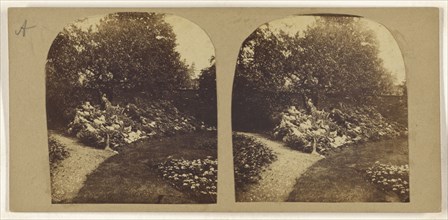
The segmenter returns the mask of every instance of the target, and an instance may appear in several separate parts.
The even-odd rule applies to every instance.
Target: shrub
[[[290,147],[297,150],[305,152],[313,152],[312,146],[316,146],[316,151],[321,154],[326,154],[335,149],[357,143],[368,141],[376,141],[381,139],[398,137],[407,133],[407,128],[396,123],[387,120],[373,108],[369,107],[341,106],[342,110],[336,109],[331,110],[329,113],[323,110],[319,111],[313,107],[311,113],[303,110],[298,110],[293,106],[291,106],[280,114],[281,119],[273,131],[273,135],[277,138],[282,140]]]
[[[237,134],[233,134],[233,160],[234,164],[235,184],[236,188],[243,188],[246,184],[255,183],[259,181],[260,175],[264,168],[270,164],[277,159],[277,156],[267,147],[261,143],[250,137],[245,136]]]
[[[72,121],[68,126],[68,132],[78,138],[86,145],[99,148],[105,148],[109,139],[109,145],[112,149],[117,150],[141,139],[147,138],[168,136],[190,132],[203,129],[207,129],[203,123],[194,118],[181,113],[168,101],[159,100],[148,103],[129,104],[124,107],[111,105],[103,110],[98,106],[94,106],[87,102],[77,107],[76,113]]]
[[[395,165],[391,165],[381,164],[378,160],[374,165],[366,170],[366,177],[369,182],[371,182],[384,191],[393,192],[397,194],[402,202],[409,202],[409,165],[403,165],[399,166]]]
[[[82,143],[86,145],[98,148],[105,147],[105,139],[102,134],[101,135],[99,131],[83,130],[85,129],[81,130],[76,134],[77,139],[78,137]]]
[[[286,142],[287,146],[293,149],[304,152],[309,153],[310,153],[314,150],[313,149],[311,145],[307,145],[307,143],[309,143],[304,136],[293,136],[293,135],[287,138],[286,137]]]
[[[157,165],[157,168],[161,176],[176,188],[192,195],[201,201],[212,202],[216,202],[217,190],[217,160],[210,156],[205,159],[189,160],[179,159],[175,159],[168,157],[166,161]]]
[[[57,166],[61,161],[70,156],[70,155],[69,151],[66,150],[66,146],[62,144],[54,138],[53,137],[49,137],[48,142],[49,150],[49,154],[50,166],[53,168]]]

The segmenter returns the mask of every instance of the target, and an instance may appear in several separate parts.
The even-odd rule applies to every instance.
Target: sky
[[[397,43],[392,35],[387,28],[380,24],[374,21],[367,19],[361,18],[362,24],[367,28],[371,30],[375,33],[379,47],[379,56],[383,61],[384,67],[390,71],[395,76],[396,80],[394,83],[397,85],[402,83],[405,79],[405,70],[404,61],[401,52]],[[302,33],[309,25],[311,26],[315,21],[315,16],[292,16],[272,21],[267,23],[269,27],[273,29],[282,30],[290,34],[294,34],[298,32]]]
[[[194,23],[188,20],[178,16],[172,15],[166,15],[165,20],[168,23],[173,26],[173,30],[176,35],[178,44],[176,49],[180,54],[182,58],[187,60],[187,64],[191,65],[192,61],[195,63],[196,75],[199,74],[200,70],[210,66],[209,60],[215,54],[214,47],[210,39],[206,33],[198,26]]]
[[[176,51],[181,55],[181,60],[185,59],[188,65],[195,63],[195,70],[196,78],[199,74],[201,69],[205,68],[210,66],[210,58],[215,55],[214,47],[211,41],[206,32],[202,30],[199,26],[192,22],[184,18],[178,16],[166,14],[165,21],[173,27],[173,31],[176,35],[177,43]],[[91,16],[81,20],[83,21],[76,24],[86,30],[91,24],[94,30],[95,25],[99,23],[100,19],[107,15],[99,15],[97,16]]]

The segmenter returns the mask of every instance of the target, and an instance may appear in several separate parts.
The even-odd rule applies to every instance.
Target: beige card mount
[[[10,133],[9,190],[10,210],[24,212],[117,211],[276,212],[438,212],[441,208],[439,88],[439,10],[434,8],[98,8],[9,8],[9,25]]]

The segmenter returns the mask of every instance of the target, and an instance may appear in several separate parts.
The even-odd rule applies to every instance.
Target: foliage
[[[359,101],[364,101],[368,98],[390,93],[393,85],[393,77],[384,67],[382,61],[378,55],[378,44],[373,33],[364,26],[362,19],[353,17],[331,16],[321,16],[316,18],[316,22],[307,28],[303,33],[289,34],[281,30],[274,30],[267,24],[262,26],[253,32],[244,42],[240,50],[236,70],[233,91],[233,122],[235,126],[244,128],[245,124],[257,123],[253,127],[269,126],[269,118],[272,113],[283,109],[293,103],[284,102],[281,98],[281,93],[287,91],[302,95],[302,101],[307,102],[309,98],[315,106],[319,107],[319,98],[323,95],[331,94]],[[256,110],[257,114],[252,113]]]
[[[319,91],[332,94],[338,94],[351,97],[355,99],[361,99],[367,96],[377,95],[387,93],[390,91],[393,80],[392,76],[383,66],[382,60],[378,57],[378,44],[373,32],[364,27],[361,19],[353,17],[331,16],[323,16],[316,20],[316,24],[306,30],[303,38],[296,39],[296,45],[290,45],[288,49],[292,51],[287,62],[292,81],[293,89],[303,92],[311,97]],[[313,102],[316,105],[315,99]]]
[[[192,117],[183,114],[176,109],[170,102],[161,100],[148,103],[142,103],[138,106],[134,104],[129,104],[124,107],[111,105],[103,110],[98,106],[92,106],[88,101],[77,108],[75,116],[69,125],[68,132],[74,135],[87,145],[100,148],[110,147],[115,150],[117,150],[141,139],[168,136],[184,133],[191,132],[202,129],[206,129],[205,125],[201,122]]]
[[[217,126],[217,105],[216,74],[216,66],[214,60],[214,56],[210,60],[211,66],[202,70],[198,80],[199,81],[198,98],[199,102],[197,107],[201,106],[200,113],[197,117],[201,119],[206,123],[212,126]]]
[[[407,95],[407,91],[405,82],[401,83],[403,84],[398,85],[398,96],[392,96],[389,98],[394,98],[393,102],[387,98],[389,97],[384,97],[376,99],[372,104],[376,106],[378,110],[383,116],[392,121],[394,121],[402,125],[407,127],[408,123],[408,114]]]
[[[373,183],[378,186],[382,190],[396,193],[400,198],[402,202],[409,202],[409,165],[401,165],[401,166],[381,164],[378,160],[374,165],[366,170],[366,177],[368,181]]]
[[[49,137],[48,139],[49,153],[49,159],[51,168],[53,168],[57,166],[61,161],[70,156],[70,152],[66,149],[66,146],[61,143],[54,138],[53,137]]]
[[[188,76],[187,65],[181,61],[179,53],[175,51],[176,43],[176,37],[170,25],[164,21],[164,14],[148,13],[113,13],[103,17],[95,27],[83,28],[82,21],[65,28],[56,38],[50,49],[47,59],[47,107],[52,110],[48,114],[53,118],[59,115],[63,115],[84,101],[89,101],[93,103],[98,103],[101,96],[105,94],[112,100],[120,96],[127,94],[150,96],[166,96],[174,93],[176,89],[185,87]],[[64,116],[66,120],[74,116],[69,114]]]
[[[249,129],[266,127],[270,127],[269,118],[271,113],[280,105],[279,93],[283,90],[281,85],[285,83],[283,75],[285,58],[282,52],[285,50],[284,45],[276,35],[267,28],[260,28],[256,30],[244,41],[239,54],[234,78],[232,104],[232,123],[234,127],[241,129]]]
[[[170,182],[173,186],[185,192],[185,191],[202,200],[208,200],[206,201],[216,202],[217,190],[217,160],[210,156],[205,159],[187,160],[168,157],[166,161],[157,165],[159,171],[163,178]]]
[[[341,109],[333,109],[329,112],[322,110],[318,110],[310,103],[311,113],[308,113],[304,110],[297,110],[293,105],[279,115],[280,121],[273,131],[274,136],[284,141],[292,148],[301,151],[311,153],[313,150],[320,154],[324,155],[330,152],[334,149],[362,142],[378,140],[382,138],[392,138],[407,134],[407,130],[404,126],[386,119],[372,107],[342,106]]]
[[[235,188],[242,188],[248,184],[255,183],[259,181],[260,175],[264,168],[270,164],[278,158],[271,149],[259,142],[258,142],[253,138],[238,134],[233,134],[233,160],[234,164],[235,184]]]

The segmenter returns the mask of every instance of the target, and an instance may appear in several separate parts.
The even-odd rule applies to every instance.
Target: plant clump
[[[259,181],[261,176],[260,175],[264,168],[270,164],[277,159],[277,157],[272,150],[263,144],[257,141],[253,138],[243,135],[237,134],[233,134],[233,150],[234,154],[233,159],[234,163],[235,185],[238,188],[243,188],[246,184],[255,183]]]
[[[217,192],[217,160],[210,156],[205,159],[188,160],[182,159],[175,159],[169,156],[166,161],[157,165],[157,168],[161,176],[177,189],[187,192],[196,197],[201,201],[212,202],[216,202]]]
[[[280,121],[273,131],[273,135],[277,138],[283,140],[290,147],[297,150],[310,153],[314,151],[322,155],[326,154],[332,150],[353,144],[362,142],[379,140],[385,138],[390,138],[402,136],[407,134],[407,128],[397,123],[388,121],[379,113],[374,108],[368,107],[344,107],[340,109],[335,108],[330,111],[318,110],[315,108],[311,108],[311,112],[308,113],[304,110],[297,110],[295,106],[291,106],[285,111],[280,114]]]
[[[366,170],[365,174],[368,181],[371,182],[381,189],[381,190],[389,192],[393,192],[397,194],[402,202],[409,202],[409,165],[400,165],[402,166],[382,164],[377,160],[374,165]]]
[[[120,105],[109,105],[106,109],[101,109],[100,106],[90,104],[90,102],[86,102],[78,107],[74,117],[68,126],[68,132],[78,138],[85,144],[93,147],[102,148],[110,147],[112,149],[117,150],[140,139],[162,137],[191,132],[198,130],[207,129],[203,122],[196,120],[193,116],[188,116],[180,112],[169,101],[155,101],[148,104],[142,104],[138,106],[134,104],[128,104],[122,108]]]
[[[49,137],[48,141],[49,151],[49,157],[50,165],[52,169],[56,167],[61,161],[69,157],[70,156],[70,152],[66,149],[66,146],[61,143],[54,138],[53,137]]]

